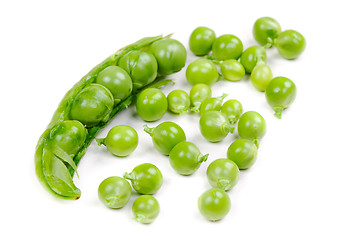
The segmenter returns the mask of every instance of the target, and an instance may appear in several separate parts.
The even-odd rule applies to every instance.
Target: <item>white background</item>
[[[216,239],[336,239],[337,190],[336,89],[336,13],[331,1],[173,1],[31,1],[1,1],[0,7],[1,127],[0,201],[1,239],[81,239],[85,237],[95,239]],[[79,165],[80,181],[75,177],[75,183],[82,191],[82,197],[76,201],[58,200],[45,191],[38,182],[34,170],[34,147],[66,91],[94,66],[118,49],[145,36],[174,33],[173,37],[183,43],[188,49],[188,63],[194,59],[187,45],[189,36],[193,29],[199,26],[207,26],[215,30],[217,36],[228,33],[238,36],[246,47],[256,44],[252,35],[252,27],[255,20],[263,16],[271,16],[279,21],[283,29],[296,29],[306,37],[307,47],[302,56],[292,61],[282,59],[275,49],[268,50],[268,62],[275,76],[287,76],[296,83],[298,90],[297,98],[293,105],[283,113],[283,120],[276,119],[263,94],[254,89],[247,77],[239,83],[218,82],[212,87],[214,97],[226,92],[231,95],[226,99],[235,98],[242,102],[245,111],[252,110],[260,112],[267,121],[267,134],[261,143],[256,164],[248,171],[242,172],[241,179],[235,188],[229,192],[233,207],[224,220],[214,223],[206,221],[198,212],[197,201],[200,194],[210,188],[205,174],[208,164],[217,158],[225,157],[228,146],[238,135],[230,135],[222,142],[215,144],[208,143],[198,131],[198,115],[175,116],[168,113],[159,122],[148,124],[154,126],[165,120],[175,121],[184,128],[188,140],[195,143],[203,153],[210,153],[209,160],[191,177],[180,176],[171,169],[167,157],[161,155],[153,148],[150,137],[142,130],[143,121],[137,116],[134,105],[120,114],[98,135],[103,138],[110,128],[119,124],[126,124],[136,128],[140,141],[135,152],[126,158],[115,158],[93,142]],[[100,182],[107,177],[121,174],[144,162],[155,163],[165,176],[163,186],[155,196],[161,204],[161,212],[156,221],[149,225],[138,224],[132,219],[131,206],[137,195],[133,195],[127,206],[120,210],[111,210],[102,205],[97,198],[97,189]],[[184,68],[181,72],[172,76],[177,85],[163,88],[165,95],[174,89],[190,90],[191,86],[187,84]]]

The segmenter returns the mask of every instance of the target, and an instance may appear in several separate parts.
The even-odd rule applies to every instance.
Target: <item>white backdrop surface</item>
[[[1,239],[81,239],[85,238],[100,239],[216,239],[336,239],[337,190],[336,123],[336,36],[335,25],[337,18],[331,1],[276,1],[106,1],[0,1],[1,38],[0,42],[1,90],[1,165],[0,169],[1,197]],[[268,62],[275,76],[287,76],[296,83],[298,91],[297,99],[291,107],[284,112],[282,120],[276,119],[263,94],[255,90],[247,77],[238,83],[223,81],[217,82],[212,88],[214,97],[228,92],[228,99],[237,99],[243,103],[244,111],[255,110],[262,114],[267,122],[267,133],[260,146],[256,164],[250,170],[242,172],[240,182],[229,193],[233,207],[224,220],[214,223],[206,221],[200,214],[197,207],[197,200],[200,194],[210,188],[205,173],[210,162],[226,155],[227,147],[238,137],[237,133],[216,144],[209,143],[201,135],[198,128],[199,117],[195,115],[176,116],[168,113],[159,121],[148,125],[153,127],[166,120],[175,121],[184,129],[188,140],[194,142],[203,153],[209,153],[209,160],[191,177],[180,176],[171,169],[167,158],[154,149],[150,138],[142,129],[143,122],[136,113],[134,105],[120,113],[98,136],[103,138],[111,127],[124,123],[135,128],[139,135],[139,144],[135,152],[126,158],[115,158],[93,141],[78,168],[80,179],[75,178],[75,183],[82,191],[82,197],[76,201],[57,200],[41,187],[34,173],[34,147],[66,91],[94,66],[118,49],[145,36],[174,33],[173,37],[183,43],[189,52],[186,65],[195,59],[188,48],[188,38],[193,29],[199,26],[206,26],[214,29],[217,35],[229,33],[238,36],[246,47],[256,44],[252,34],[252,26],[255,20],[263,15],[278,19],[283,29],[296,29],[306,37],[307,49],[297,60],[289,61],[281,58],[275,48],[268,50]],[[132,219],[131,205],[137,194],[133,194],[130,202],[122,210],[110,210],[100,203],[97,196],[97,189],[100,182],[108,176],[120,175],[143,162],[153,163],[162,171],[164,178],[163,186],[155,196],[161,204],[161,214],[151,225],[140,225]],[[180,72],[171,76],[177,84],[161,89],[166,94],[175,89],[190,90],[191,86],[185,80],[185,68]]]

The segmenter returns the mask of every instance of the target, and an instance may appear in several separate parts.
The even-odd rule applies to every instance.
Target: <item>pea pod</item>
[[[147,49],[153,43],[159,40],[168,37],[158,36],[153,37],[147,37],[140,40],[121,49],[103,61],[95,67],[88,73],[68,91],[61,101],[45,131],[41,136],[37,144],[35,154],[35,165],[36,173],[40,181],[45,188],[57,197],[64,199],[70,199],[74,200],[79,198],[81,193],[79,189],[74,184],[72,178],[78,164],[81,158],[85,153],[87,148],[98,132],[108,124],[114,116],[133,102],[136,98],[138,92],[145,88],[152,87],[160,87],[173,81],[167,80],[159,82],[162,79],[158,78],[152,82],[148,82],[138,90],[134,90],[134,92],[114,106],[113,98],[109,99],[109,97],[105,100],[99,103],[105,105],[102,109],[107,109],[102,116],[97,121],[83,122],[78,122],[77,116],[70,116],[73,104],[76,99],[82,91],[93,83],[100,86],[96,81],[97,75],[110,66],[116,66],[120,58],[133,51],[139,51]],[[63,145],[57,142],[53,136],[63,126],[65,130],[59,133],[61,137],[69,142],[72,146],[71,151],[68,145]],[[66,125],[73,125],[78,128],[78,132],[71,132]],[[92,95],[96,96],[97,90]]]

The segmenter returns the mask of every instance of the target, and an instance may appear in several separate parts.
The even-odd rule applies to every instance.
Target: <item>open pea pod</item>
[[[55,134],[55,130],[60,124],[71,121],[70,114],[71,108],[76,98],[85,88],[94,83],[98,74],[107,67],[117,65],[119,59],[130,52],[138,50],[146,50],[152,43],[162,39],[170,37],[154,36],[156,37],[147,37],[142,39],[119,50],[114,54],[109,57],[95,67],[70,89],[65,95],[61,101],[45,131],[41,136],[37,144],[35,154],[35,163],[36,173],[41,183],[50,192],[56,196],[63,199],[78,199],[82,192],[74,185],[72,177],[76,171],[76,167],[79,163],[87,148],[98,132],[108,124],[117,113],[132,103],[136,98],[137,93],[143,89],[149,87],[159,87],[173,81],[169,80],[160,81],[162,78],[157,77],[155,81],[134,92],[128,97],[113,107],[107,118],[95,124],[85,126],[85,139],[76,146],[76,153],[69,153],[60,147],[55,143],[52,135]],[[67,138],[66,140],[72,141],[72,139]],[[73,138],[77,140],[78,136]],[[79,134],[75,132],[73,135]]]

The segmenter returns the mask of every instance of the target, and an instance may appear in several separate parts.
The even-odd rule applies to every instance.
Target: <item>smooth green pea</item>
[[[282,113],[283,110],[291,105],[294,101],[296,97],[297,89],[295,83],[289,79],[285,77],[274,77],[276,78],[272,79],[266,90],[266,97],[269,104],[274,110],[275,112],[275,116],[280,119],[281,119]]]
[[[145,86],[154,81],[157,75],[158,66],[156,58],[150,53],[144,51],[140,51],[132,51],[125,55],[121,57],[117,65],[124,69],[130,76],[133,82],[133,89],[134,91]]]
[[[168,108],[171,112],[182,115],[186,114],[190,106],[190,98],[188,94],[185,91],[181,90],[174,90],[170,92],[167,97],[168,104]]]
[[[100,145],[104,145],[107,147],[108,151],[114,155],[119,157],[123,157],[127,156],[133,152],[136,148],[138,144],[138,135],[136,131],[131,127],[126,125],[120,125],[113,127],[108,133],[106,137],[107,138],[96,139],[97,143]]]
[[[190,97],[191,107],[191,111],[195,112],[199,112],[200,110],[200,105],[207,99],[211,97],[212,93],[212,91],[210,87],[206,84],[201,83],[193,86],[190,91]]]
[[[241,64],[244,66],[245,70],[247,73],[251,73],[256,65],[259,61],[267,62],[267,57],[265,48],[260,46],[254,46],[247,48],[242,54],[240,60]]]
[[[253,34],[255,39],[259,44],[264,45],[271,43],[274,39],[278,37],[281,32],[281,27],[279,23],[274,19],[270,17],[263,17],[258,19],[257,19],[253,27]]]
[[[108,89],[101,85],[97,84],[91,84],[86,87],[77,95],[72,104],[69,115],[69,118],[73,120],[77,120],[89,127],[93,126],[108,119],[114,105],[114,99],[111,93]]]
[[[222,106],[220,110],[225,116],[230,124],[235,124],[239,119],[243,111],[243,109],[242,105],[238,100],[232,99],[227,101],[226,101]]]
[[[244,170],[249,168],[255,163],[257,156],[257,147],[251,140],[245,139],[239,139],[235,141],[229,146],[229,147],[227,151],[227,157],[237,164],[240,170]]]
[[[200,56],[206,55],[212,50],[212,46],[214,41],[216,37],[215,33],[212,29],[205,27],[197,27],[192,33],[190,36],[189,41],[189,45],[190,49],[195,55]]]
[[[294,30],[287,30],[282,32],[281,32],[276,40],[276,41],[275,45],[278,50],[279,54],[283,57],[290,60],[293,59],[297,58],[305,49],[306,45],[306,41],[303,35],[298,32]]]
[[[199,111],[202,116],[205,112],[212,111],[220,111],[223,100],[228,95],[224,93],[224,94],[218,97],[209,98],[205,100],[201,103]]]
[[[273,77],[272,72],[269,66],[263,62],[261,61],[262,62],[258,62],[254,68],[251,74],[251,81],[254,87],[258,90],[262,92],[264,92],[269,84]]]
[[[204,217],[210,221],[216,221],[220,220],[226,216],[229,212],[231,207],[231,203],[230,199],[225,191],[218,188],[213,188],[211,189],[206,191],[199,197],[198,202],[198,207],[200,212]]]
[[[168,75],[177,72],[181,70],[185,65],[187,54],[185,47],[178,41],[174,39],[169,38],[165,38],[152,43],[149,49],[152,53],[156,59],[158,64],[158,73],[162,76]]]
[[[215,83],[218,79],[219,74],[218,73],[217,68],[214,63],[210,60],[202,58],[200,58],[190,63],[186,70],[186,78],[191,85],[196,85],[194,84],[202,83],[206,84],[210,86]]]
[[[86,139],[87,135],[87,130],[83,125],[81,122],[74,120],[66,120],[61,122],[54,126],[50,132],[49,139],[50,139],[53,146],[57,146],[59,147],[70,156],[74,157],[83,145]]]
[[[110,208],[114,209],[118,209],[124,207],[129,201],[131,197],[132,191],[132,189],[129,183],[124,179],[120,177],[114,176],[115,177],[110,177],[102,181],[98,189],[98,194],[99,198],[104,205]]]
[[[99,73],[96,80],[96,83],[100,84],[106,87],[112,94],[114,98],[114,104],[116,105],[120,102],[124,100],[126,98],[131,95],[133,84],[132,86],[132,81],[130,77],[126,71],[120,67],[116,66],[109,66]]]
[[[192,143],[187,141],[184,141],[179,143],[170,151],[169,158],[170,164],[173,169],[178,173],[182,175],[187,176],[193,174],[200,167],[201,163],[206,161],[208,157],[208,154],[204,155],[201,154],[199,149],[196,145]]]
[[[143,90],[137,97],[136,104],[136,108],[137,112],[141,118],[145,121],[156,121],[162,118],[167,111],[168,107],[167,99],[163,92],[160,90],[156,88],[150,88]]]
[[[240,137],[243,138],[251,140],[258,146],[259,141],[263,138],[266,132],[266,123],[263,117],[258,113],[254,111],[248,111],[243,114],[240,118],[238,124],[238,132]]]
[[[210,142],[219,142],[225,138],[228,134],[229,133],[233,133],[234,129],[234,128],[230,126],[224,114],[218,111],[208,111],[201,115],[201,117],[199,123],[199,127],[202,135]]]
[[[212,55],[214,59],[218,60],[237,59],[241,56],[243,49],[243,45],[240,39],[237,37],[233,35],[229,34],[225,34],[216,38],[213,44],[212,49]]]
[[[149,195],[142,195],[137,198],[134,202],[132,206],[132,211],[135,217],[135,220],[140,223],[144,224],[148,224],[152,222],[156,219],[160,212],[160,206],[157,200],[153,196]]]
[[[174,146],[181,142],[186,140],[186,136],[182,128],[177,124],[173,122],[168,121],[160,124],[154,128],[150,128],[146,125],[144,125],[144,131],[148,133],[152,137],[152,141],[155,148],[161,153],[165,155],[169,155],[170,151],[172,150]]]
[[[233,161],[228,159],[221,158],[215,160],[208,166],[207,171],[207,177],[209,182],[212,187],[221,189],[227,191],[234,187],[236,185],[239,180],[240,176],[240,172],[238,167]]]
[[[155,165],[148,163],[144,163],[137,166],[133,169],[131,173],[124,173],[123,177],[131,181],[132,186],[137,193],[141,194],[153,194],[157,192],[160,188],[161,187],[163,182],[163,178],[161,172]]]
[[[234,59],[230,59],[223,61],[220,65],[221,73],[226,80],[233,81],[240,81],[245,75],[245,70],[241,63],[238,61]]]

